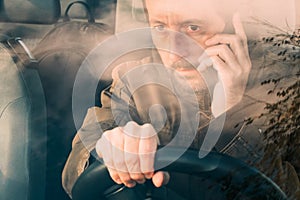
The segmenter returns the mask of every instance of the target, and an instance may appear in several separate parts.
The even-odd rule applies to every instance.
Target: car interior
[[[98,44],[119,33],[136,28],[147,27],[146,16],[143,10],[142,1],[137,0],[0,0],[0,107],[0,155],[0,200],[48,200],[52,199],[65,200],[71,200],[62,187],[61,174],[65,163],[72,146],[72,142],[77,130],[73,117],[72,108],[72,97],[73,87],[77,72],[85,58]],[[105,174],[99,175],[97,171],[101,171],[98,166],[94,165],[85,173],[92,173],[87,177],[94,177],[93,181],[82,178],[74,190],[75,199],[88,199],[85,195],[92,195],[95,188],[88,190],[89,184],[99,184],[96,178],[108,181],[106,188],[113,185]],[[277,1],[270,10],[278,9],[280,2],[287,2],[285,7],[281,8],[285,16],[279,24],[288,23],[292,24],[291,29],[295,29],[300,23],[300,0],[291,1]],[[114,62],[107,72],[104,80],[98,80],[94,75],[90,78],[99,81],[94,101],[80,107],[78,121],[76,123],[81,124],[88,108],[95,105],[101,106],[100,92],[111,83],[111,69],[123,60],[121,59]],[[187,153],[174,168],[180,166],[185,169],[197,166],[205,168],[205,163],[189,163],[188,168],[180,163],[190,159]],[[276,17],[276,13],[265,14],[264,10],[257,9],[255,14],[269,18],[268,14]],[[220,173],[232,165],[240,166],[239,162],[228,160],[228,165],[221,169]],[[257,175],[257,171],[249,169],[248,173]],[[106,189],[99,186],[99,191]],[[81,100],[86,101],[84,94]],[[125,199],[122,195],[117,199]],[[271,187],[277,188],[270,182]]]
[[[63,190],[61,184],[61,172],[66,158],[71,147],[70,145],[76,131],[71,114],[71,95],[75,69],[68,68],[68,60],[56,61],[50,52],[65,51],[58,45],[50,45],[41,40],[47,33],[66,19],[64,11],[71,2],[67,1],[38,1],[1,1],[1,79],[3,83],[1,87],[1,151],[4,155],[1,160],[1,199],[69,199]],[[86,54],[94,47],[88,47],[88,43],[95,46],[106,35],[113,33],[113,9],[115,2],[111,1],[91,1],[76,4],[68,14],[69,21],[73,18],[80,22],[84,20],[88,23],[101,24],[98,29],[99,37],[87,37],[88,32],[81,40],[76,40],[78,35],[75,31],[72,38],[68,39],[68,31],[59,44],[63,45],[75,40],[69,48],[82,48],[78,45],[84,46]],[[94,12],[99,14],[94,16],[97,22],[91,22],[86,17],[86,8],[88,2]],[[74,54],[73,58],[83,61],[85,54],[78,58]],[[61,100],[66,102],[60,103],[54,102],[54,97]],[[60,75],[64,73],[69,74],[69,78]],[[76,68],[80,68],[80,62],[76,62]],[[59,72],[55,66],[61,66]],[[40,58],[46,54],[50,56]],[[62,110],[63,105],[68,106]],[[67,110],[66,115],[61,115]],[[68,59],[69,54],[64,58]],[[103,28],[103,34],[100,33]]]

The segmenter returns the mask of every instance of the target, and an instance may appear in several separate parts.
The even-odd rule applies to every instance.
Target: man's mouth
[[[179,60],[175,62],[170,65],[171,68],[177,71],[188,71],[195,70],[197,65],[194,65],[191,63],[182,58],[182,59]]]
[[[198,70],[194,66],[189,63],[184,62],[177,62],[177,63],[172,65],[172,69],[176,72],[176,74],[185,79],[189,85],[194,89],[192,90],[201,90],[206,89],[206,84]]]

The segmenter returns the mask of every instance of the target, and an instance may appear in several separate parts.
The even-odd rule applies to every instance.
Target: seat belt
[[[38,62],[25,44],[20,37],[15,37],[17,38],[10,38],[6,40],[2,41],[2,43],[6,46],[10,53],[13,60],[18,67],[19,69],[23,69],[24,67],[29,68],[37,69],[38,67]]]

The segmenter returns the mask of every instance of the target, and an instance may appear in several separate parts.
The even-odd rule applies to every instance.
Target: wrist
[[[226,93],[223,88],[220,82],[216,85],[214,92],[212,102],[211,110],[214,117],[218,117],[219,116],[233,107],[241,101],[243,97],[243,93],[245,92],[241,92],[237,93],[237,92]]]

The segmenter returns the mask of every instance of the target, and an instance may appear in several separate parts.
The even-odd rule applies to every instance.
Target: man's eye
[[[192,33],[200,31],[200,27],[196,25],[188,25],[186,28],[188,33]]]
[[[158,26],[154,26],[154,29],[159,32],[161,32],[165,31],[165,29],[164,25],[156,25]]]

